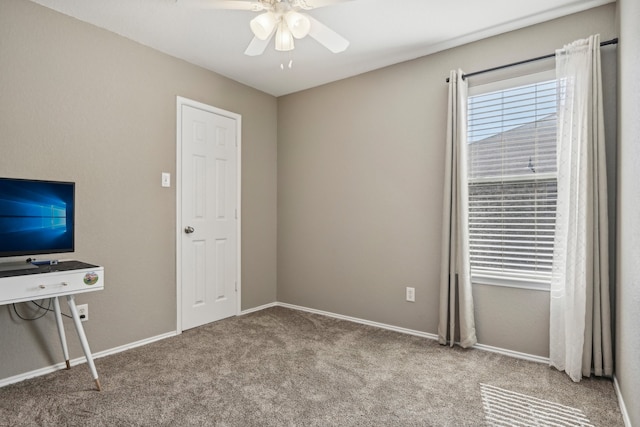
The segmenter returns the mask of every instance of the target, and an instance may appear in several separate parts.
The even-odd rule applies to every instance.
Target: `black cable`
[[[38,307],[47,311],[55,311],[50,308],[51,304],[51,299],[49,299],[49,307],[45,307],[40,305],[36,302],[35,301],[31,301],[31,303],[32,303]],[[61,313],[61,315],[66,317],[68,318],[72,318],[72,316],[64,313]]]
[[[43,317],[47,314],[48,311],[52,311],[50,307],[51,307],[51,298],[49,298],[49,303],[48,308],[42,307],[40,305],[36,304],[39,308],[41,308],[45,310],[42,314],[36,317],[32,318],[27,318],[22,316],[18,311],[15,303],[12,304],[15,314],[21,319],[27,321],[32,321],[37,320]]]

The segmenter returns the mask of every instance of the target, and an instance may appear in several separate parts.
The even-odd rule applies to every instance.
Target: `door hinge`
[[[238,290],[238,284],[236,280],[235,285],[235,292],[239,291]]]
[[[237,221],[238,217],[238,211],[236,207],[235,212],[235,218]]]

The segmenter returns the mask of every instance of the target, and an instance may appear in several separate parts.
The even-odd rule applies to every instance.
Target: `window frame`
[[[499,274],[501,272],[479,271],[471,269],[471,284],[506,287],[549,292],[550,288],[551,273],[511,272],[507,274]],[[555,70],[547,70],[493,82],[476,85],[469,85],[467,97],[471,97],[497,91],[505,90],[552,80],[556,80]],[[509,181],[531,181],[528,177],[516,176],[503,176],[499,181],[494,178],[481,178],[467,179],[467,185],[484,181],[488,183],[495,183]],[[537,179],[557,179],[557,172],[555,173],[546,173],[538,175]],[[467,206],[470,207],[470,200],[467,198]],[[470,224],[466,223],[469,230]]]

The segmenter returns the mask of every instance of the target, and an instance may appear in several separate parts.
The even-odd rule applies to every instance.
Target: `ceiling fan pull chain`
[[[289,68],[287,69],[292,69],[293,61],[291,53],[291,51],[289,51],[288,54],[289,59],[287,67]],[[285,67],[284,62],[281,62],[280,66],[281,70],[285,71]]]

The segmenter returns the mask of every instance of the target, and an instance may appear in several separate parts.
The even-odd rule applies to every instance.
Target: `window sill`
[[[472,285],[484,285],[505,287],[550,292],[550,283],[542,281],[538,279],[514,278],[503,278],[492,276],[472,275],[471,280]]]

